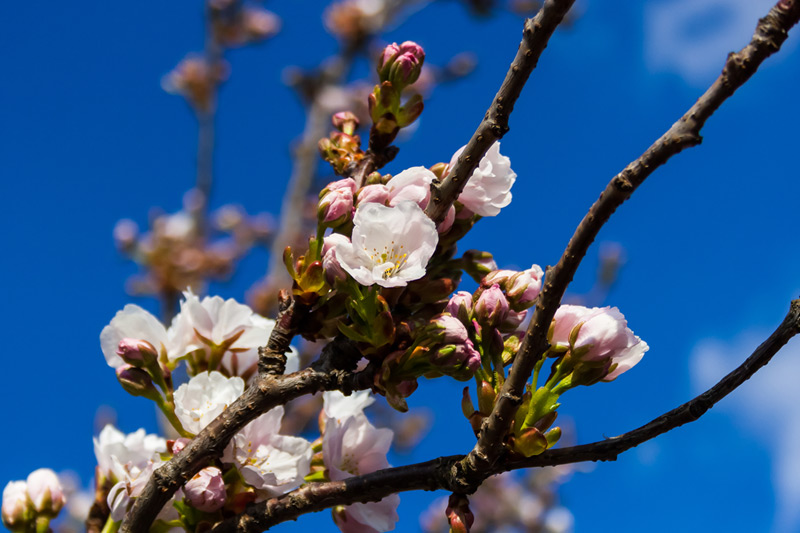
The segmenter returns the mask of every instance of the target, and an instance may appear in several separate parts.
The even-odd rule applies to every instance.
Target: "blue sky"
[[[194,178],[195,123],[183,101],[160,90],[160,80],[186,53],[202,47],[202,24],[197,1],[166,2],[14,3],[0,22],[4,83],[0,84],[0,242],[6,252],[0,266],[4,368],[0,382],[5,438],[0,441],[0,483],[23,478],[35,468],[74,469],[88,482],[94,463],[91,439],[99,406],[114,406],[122,430],[155,429],[155,415],[147,402],[126,396],[102,358],[97,337],[116,311],[131,301],[122,284],[136,269],[117,255],[110,235],[115,221],[126,216],[144,225],[152,205],[175,211]],[[560,411],[574,421],[580,443],[622,433],[681,403],[725,373],[775,327],[800,289],[795,213],[800,190],[795,155],[800,108],[790,97],[800,78],[795,35],[707,124],[702,145],[679,155],[652,176],[601,232],[600,240],[621,243],[628,257],[621,279],[605,303],[620,307],[632,329],[652,347],[641,364],[613,383],[569,392]],[[579,220],[608,181],[668,128],[717,76],[726,53],[745,45],[769,0],[652,0],[642,3],[585,1],[576,24],[554,36],[516,107],[502,150],[518,174],[513,203],[496,218],[482,220],[462,247],[488,249],[505,267],[554,264]],[[561,492],[579,531],[799,531],[800,467],[790,451],[800,446],[800,419],[797,408],[795,343],[770,367],[701,420],[624,454],[618,461],[575,474]],[[285,65],[311,67],[335,50],[318,17],[323,2],[268,3],[284,21],[283,31],[266,45],[230,53],[232,75],[221,92],[214,205],[237,202],[251,212],[276,211],[290,167],[289,144],[303,130],[302,108],[280,79]],[[519,42],[522,21],[509,13],[477,20],[455,2],[434,2],[391,31],[386,39],[419,41],[432,64],[443,64],[461,50],[476,53],[479,67],[467,80],[436,88],[417,129],[386,172],[447,160],[470,136],[496,91]],[[433,429],[414,455],[393,457],[396,465],[469,450],[473,440],[459,409],[459,384],[425,382],[410,400],[411,408],[436,405]],[[230,284],[213,287],[220,295],[237,298],[265,270],[266,255],[253,254]],[[398,531],[417,531],[416,513],[437,495],[403,494]],[[574,293],[589,290],[597,261],[595,245],[575,279]],[[155,310],[152,300],[133,301]],[[280,529],[299,530],[304,521]],[[312,520],[324,528],[327,516]]]

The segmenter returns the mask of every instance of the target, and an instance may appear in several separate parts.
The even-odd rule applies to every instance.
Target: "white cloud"
[[[677,73],[690,85],[705,86],[720,73],[724,60],[729,52],[741,49],[750,40],[757,22],[774,4],[774,0],[652,0],[644,8],[644,48],[645,62],[650,70]]]
[[[762,437],[766,448],[770,450],[772,461],[772,482],[775,490],[776,504],[773,532],[778,533],[797,531],[800,526],[800,423],[800,389],[797,385],[800,378],[800,345],[795,341],[782,349],[769,364],[715,408],[734,414],[737,422],[744,424],[757,435]],[[699,342],[693,351],[690,362],[693,385],[698,393],[708,388],[743,361],[767,336],[766,332],[749,331],[729,341],[710,339]]]

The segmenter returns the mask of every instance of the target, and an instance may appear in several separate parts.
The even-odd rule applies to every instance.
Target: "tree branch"
[[[213,533],[250,532],[262,531],[281,522],[295,519],[304,514],[340,505],[379,500],[393,493],[415,490],[445,490],[457,492],[464,488],[464,480],[458,478],[457,466],[464,459],[463,455],[443,457],[422,463],[387,469],[337,482],[310,483],[290,493],[250,506],[243,514],[222,522],[212,529]],[[777,329],[738,367],[705,392],[678,407],[631,431],[602,441],[559,449],[553,449],[529,458],[515,458],[506,454],[488,470],[484,472],[486,476],[523,468],[553,466],[586,461],[613,461],[619,454],[680,426],[697,420],[719,401],[741,385],[762,367],[793,337],[800,332],[800,300],[793,300],[787,315]]]
[[[751,42],[740,51],[729,55],[721,74],[713,84],[681,118],[641,156],[613,178],[580,223],[556,266],[547,272],[545,284],[534,311],[531,323],[492,413],[483,423],[477,445],[458,468],[464,470],[465,492],[471,492],[483,479],[503,452],[502,442],[518,407],[535,364],[548,347],[546,335],[557,308],[582,259],[602,227],[614,212],[653,171],[665,163],[674,155],[701,142],[700,131],[706,121],[733,92],[746,82],[766,58],[776,52],[787,37],[788,30],[797,23],[800,16],[800,4],[792,0],[781,0],[759,21]]]
[[[242,395],[215,419],[178,454],[165,464],[156,470],[120,527],[120,533],[134,533],[148,531],[155,517],[176,491],[212,460],[221,455],[231,438],[247,424],[262,414],[297,397],[326,390],[339,390],[346,394],[371,387],[373,379],[371,371],[353,373],[356,363],[361,355],[350,340],[339,337],[326,346],[319,360],[311,367],[286,376],[261,373]],[[289,336],[284,348],[288,348]]]
[[[469,178],[489,148],[509,130],[508,119],[521,92],[553,33],[573,4],[575,0],[547,0],[535,17],[525,21],[522,40],[515,57],[500,88],[494,98],[483,119],[469,141],[455,165],[441,183],[431,185],[432,200],[426,209],[427,215],[438,224],[443,220],[450,207],[463,190]]]

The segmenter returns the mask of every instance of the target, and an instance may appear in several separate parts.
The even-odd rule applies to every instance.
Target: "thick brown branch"
[[[580,223],[557,265],[547,272],[545,283],[525,338],[491,415],[483,424],[477,445],[462,464],[470,485],[481,482],[503,451],[501,444],[520,401],[535,363],[548,347],[546,334],[563,295],[587,250],[604,224],[614,212],[653,171],[685,148],[695,146],[701,142],[700,130],[706,121],[733,92],[746,82],[766,58],[778,50],[787,37],[787,32],[800,19],[800,5],[791,0],[781,0],[758,24],[751,42],[739,52],[730,54],[718,79],[677,122],[642,155],[614,177]]]
[[[387,469],[337,482],[309,484],[288,494],[251,506],[242,514],[219,524],[211,531],[218,533],[262,531],[281,522],[294,519],[304,514],[339,505],[379,500],[393,493],[415,490],[433,490],[444,489],[456,492],[463,489],[467,480],[461,478],[458,466],[465,456],[448,456],[422,463]],[[640,427],[616,437],[593,443],[546,451],[540,455],[525,459],[515,459],[505,456],[508,460],[498,461],[482,474],[486,476],[522,468],[552,466],[587,461],[614,461],[619,454],[680,426],[698,419],[719,401],[741,385],[770,360],[800,329],[800,299],[791,303],[790,310],[778,328],[739,366],[702,394]]]
[[[259,374],[244,394],[215,419],[176,456],[156,470],[121,526],[120,533],[133,533],[147,531],[155,517],[175,492],[180,487],[213,459],[221,455],[231,438],[243,427],[260,415],[297,397],[326,390],[340,390],[346,394],[372,386],[372,376],[370,372],[352,373],[360,354],[349,341],[339,338],[328,344],[316,365],[287,376]]]
[[[467,144],[456,164],[441,183],[432,185],[432,200],[425,211],[437,224],[443,220],[450,207],[460,194],[475,169],[489,148],[509,130],[508,119],[523,88],[553,33],[573,4],[575,0],[547,0],[535,17],[525,21],[522,40],[515,57],[500,88],[494,98],[483,119]]]

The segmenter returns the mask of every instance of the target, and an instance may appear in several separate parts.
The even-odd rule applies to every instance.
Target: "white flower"
[[[95,453],[99,469],[103,476],[109,476],[115,481],[122,480],[126,474],[126,470],[132,467],[140,469],[145,467],[157,454],[166,452],[166,440],[154,434],[146,434],[145,429],[140,429],[135,432],[125,435],[109,423],[103,429],[98,436],[93,439]]]
[[[496,216],[500,210],[511,202],[512,196],[510,190],[517,176],[510,167],[510,159],[499,152],[500,142],[495,142],[489,149],[472,174],[458,199],[458,201],[471,211],[481,216]],[[461,147],[452,157],[450,163],[450,169],[454,166],[465,147]]]
[[[339,391],[329,391],[323,393],[323,399],[324,411],[327,418],[342,420],[346,418],[363,414],[363,410],[374,402],[374,398],[369,390],[355,392],[348,396],[345,395]]]
[[[275,321],[255,314],[249,306],[237,302],[233,299],[224,300],[219,296],[199,298],[189,290],[184,293],[185,300],[181,304],[180,320],[186,330],[193,332],[186,351],[203,350],[208,358],[213,348],[225,347],[220,364],[232,375],[241,375],[253,370],[258,361],[258,347],[266,345],[270,335],[275,325]],[[287,374],[296,371],[300,365],[296,350],[292,347],[287,356]]]
[[[374,427],[363,413],[363,408],[371,403],[372,398],[363,394],[353,395],[348,398],[340,394],[326,394],[324,396],[324,409],[327,416],[323,438],[323,459],[332,481],[340,481],[349,477],[370,473],[390,466],[386,458],[393,436],[393,431],[385,428],[379,429]],[[336,523],[343,532],[386,531],[392,530],[399,517],[396,510],[400,500],[398,495],[393,494],[377,502],[351,504],[344,509],[344,516],[336,516]]]
[[[309,471],[312,454],[311,444],[303,438],[281,435],[279,433],[284,410],[281,405],[260,416],[236,434],[226,448],[223,457],[223,462],[230,464],[237,464],[246,482],[270,497],[285,493],[299,486]]]
[[[161,353],[166,353],[170,361],[177,359],[185,355],[186,351],[184,343],[185,334],[182,323],[177,316],[170,328],[166,329],[160,321],[147,311],[136,305],[129,304],[116,314],[109,324],[103,329],[100,335],[101,348],[109,366],[117,368],[125,362],[117,353],[119,342],[124,338],[143,340],[149,342]]]
[[[156,469],[166,462],[159,459],[154,461],[150,461],[141,468],[133,467],[128,470],[125,476],[110,489],[107,498],[111,519],[117,522],[121,521],[130,509],[133,499],[138,497],[144,489],[153,473]],[[177,510],[173,507],[172,502],[182,497],[182,490],[179,489],[157,515],[157,519],[165,521],[176,520],[179,516]]]
[[[336,257],[342,267],[360,284],[368,286],[376,283],[382,287],[392,287],[405,286],[409,282],[423,277],[428,262],[435,250],[439,238],[435,225],[415,202],[405,201],[394,207],[388,207],[375,203],[360,204],[354,217],[354,226],[351,243],[341,243],[336,246]]]
[[[175,406],[175,413],[185,429],[193,434],[197,434],[243,393],[245,384],[243,379],[238,377],[227,378],[219,372],[214,371],[199,373],[177,389],[174,394]]]

